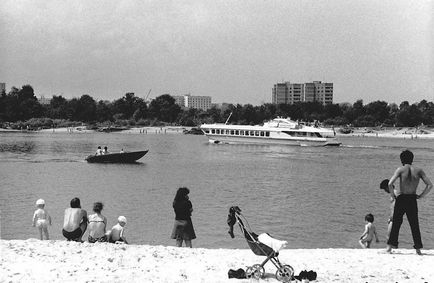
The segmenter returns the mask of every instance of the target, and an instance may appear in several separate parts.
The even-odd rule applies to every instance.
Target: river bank
[[[251,282],[251,279],[228,279],[228,270],[241,268],[262,262],[265,258],[254,255],[252,251],[247,249],[225,249],[181,248],[162,246],[138,245],[122,245],[101,243],[95,244],[60,241],[41,241],[34,239],[26,240],[0,240],[1,253],[0,282],[242,282]],[[279,259],[284,263],[291,265],[297,275],[304,270],[312,270],[318,273],[317,282],[434,282],[434,250],[423,250],[424,256],[417,256],[413,249],[397,249],[394,254],[387,254],[381,249],[285,249],[280,252]],[[269,261],[265,266],[265,278],[260,282],[278,282],[274,277],[276,269]]]
[[[421,129],[413,127],[387,128],[382,129],[366,127],[361,128],[353,128],[349,131],[343,128],[334,128],[337,137],[369,137],[388,138],[411,139],[434,139],[434,128],[427,128]],[[173,126],[166,126],[164,127],[134,127],[118,131],[114,131],[115,133],[132,134],[183,134],[185,130],[189,130],[193,127]],[[97,131],[88,129],[83,126],[78,127],[71,127],[44,129],[35,131],[4,129],[0,128],[0,132],[29,132],[52,133],[92,133]]]

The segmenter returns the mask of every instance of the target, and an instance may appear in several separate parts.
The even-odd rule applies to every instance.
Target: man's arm
[[[388,185],[390,194],[393,200],[394,198],[395,200],[396,196],[394,192],[394,183],[400,175],[400,168],[398,168],[394,173],[394,174],[390,179]]]
[[[432,189],[433,185],[430,180],[426,175],[422,169],[420,172],[420,176],[423,181],[424,182],[426,186],[422,193],[416,197],[419,199],[423,197],[427,194],[428,194],[431,189]]]

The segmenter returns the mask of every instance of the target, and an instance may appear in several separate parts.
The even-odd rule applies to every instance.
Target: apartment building
[[[211,98],[210,96],[192,96],[189,94],[185,94],[187,95],[177,96],[171,96],[175,99],[175,103],[181,106],[181,107],[199,109],[206,111],[212,107]]]
[[[289,83],[291,82],[278,83],[273,86],[272,93],[272,104],[293,104],[299,102],[314,102],[316,101],[321,103],[324,105],[333,103],[333,83],[324,83],[320,81],[312,81],[314,82],[302,83]]]

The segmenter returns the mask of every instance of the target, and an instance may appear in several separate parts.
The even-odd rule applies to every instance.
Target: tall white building
[[[175,103],[183,107],[189,108],[200,109],[205,111],[211,108],[212,107],[211,98],[210,96],[192,96],[188,94],[187,95],[177,96],[171,96],[175,99]]]
[[[272,93],[272,104],[293,104],[299,102],[319,102],[324,105],[333,103],[333,83],[323,83],[320,81],[315,81],[311,82],[302,84],[298,83],[289,83],[291,82],[278,83],[273,86]]]

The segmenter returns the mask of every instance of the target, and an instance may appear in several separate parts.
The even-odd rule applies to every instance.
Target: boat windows
[[[296,134],[298,133],[291,131],[281,131],[284,133],[293,137],[298,136]]]
[[[215,129],[212,129],[211,132],[213,134],[215,134]]]
[[[230,134],[233,135],[234,135],[234,130],[230,130]]]
[[[270,132],[266,131],[268,132],[265,132],[265,136],[268,137],[270,136]]]
[[[255,136],[259,136],[259,131],[255,131]]]
[[[260,133],[260,136],[264,137],[265,134],[262,130]]]
[[[235,135],[239,135],[239,130],[235,130]]]
[[[254,136],[254,131],[250,131],[250,136]]]
[[[216,134],[220,134],[220,129],[216,129]]]

